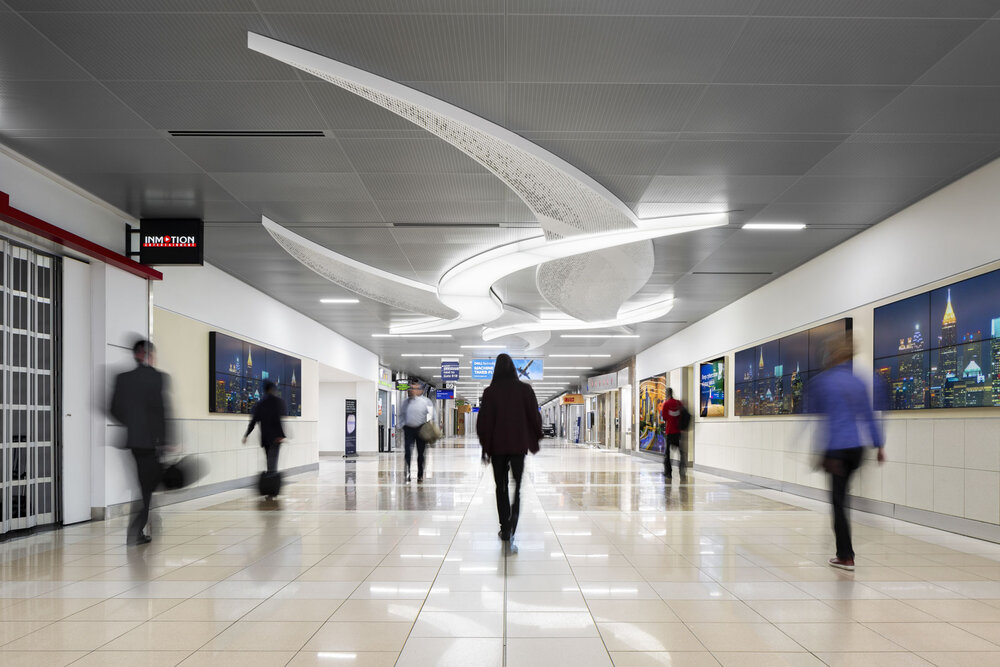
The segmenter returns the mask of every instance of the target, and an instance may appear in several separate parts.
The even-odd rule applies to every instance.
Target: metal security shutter
[[[56,419],[57,410],[58,358],[56,348],[59,320],[57,307],[59,259],[0,238],[0,294],[2,301],[0,308],[0,456],[0,534],[55,522],[59,517],[57,492],[58,456]]]

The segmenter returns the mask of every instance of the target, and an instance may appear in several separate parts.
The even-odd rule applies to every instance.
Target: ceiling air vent
[[[175,130],[168,133],[174,137],[251,137],[255,138],[264,137],[315,137],[322,138],[326,136],[323,131],[247,131],[243,130],[235,131],[228,131],[210,130],[206,131],[188,130]]]

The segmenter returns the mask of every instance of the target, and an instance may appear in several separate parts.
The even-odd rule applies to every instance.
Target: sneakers
[[[849,571],[854,571],[855,567],[855,563],[854,559],[848,559],[832,558],[827,562],[833,567]]]
[[[405,482],[407,482],[407,483],[411,481],[411,475],[408,469],[405,474]]]

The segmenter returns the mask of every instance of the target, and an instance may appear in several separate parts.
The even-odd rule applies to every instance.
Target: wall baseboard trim
[[[1000,525],[993,524],[877,500],[854,496],[848,496],[847,503],[850,508],[944,531],[1000,544]],[[829,491],[790,482],[786,482],[699,464],[695,464],[694,468],[699,471],[748,483],[765,488],[788,493],[824,502],[829,502]]]
[[[345,450],[326,450],[318,452],[319,456],[328,458],[341,457],[345,457]],[[371,452],[367,451],[363,452],[357,452],[354,456],[361,458],[377,457],[383,454],[397,454],[396,450],[389,452]]]
[[[257,483],[259,473],[251,476],[201,486],[197,486],[168,492],[158,492],[152,497],[151,507],[155,508],[204,497],[251,486]],[[93,520],[104,520],[128,515],[139,510],[140,501],[131,501],[102,508],[92,508],[92,514]],[[319,462],[299,466],[280,471],[286,476],[291,476],[318,470]],[[102,516],[96,517],[99,512]]]

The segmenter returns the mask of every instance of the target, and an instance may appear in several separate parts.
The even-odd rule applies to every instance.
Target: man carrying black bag
[[[117,420],[127,428],[124,448],[129,449],[134,457],[141,498],[141,507],[128,526],[127,541],[132,545],[149,543],[152,539],[145,531],[149,516],[151,498],[163,475],[162,452],[168,442],[168,432],[166,391],[168,383],[167,376],[153,368],[155,347],[148,340],[140,339],[133,345],[133,355],[137,365],[135,369],[119,374],[116,379],[109,412]]]
[[[268,500],[274,500],[280,490],[281,479],[277,467],[280,444],[285,441],[286,437],[282,427],[281,419],[286,413],[285,403],[278,395],[274,382],[266,381],[264,385],[265,396],[254,408],[248,428],[242,439],[244,444],[257,423],[260,422],[261,445],[265,452],[267,470],[261,475],[260,486],[261,494],[266,496]]]

